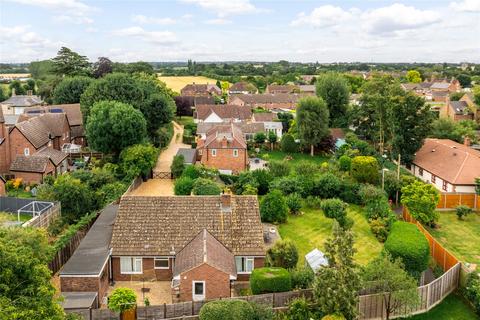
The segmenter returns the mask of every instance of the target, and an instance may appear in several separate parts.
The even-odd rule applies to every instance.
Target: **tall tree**
[[[90,64],[86,56],[83,56],[77,53],[66,47],[62,47],[58,52],[56,58],[55,56],[52,60],[53,63],[52,70],[55,74],[61,76],[89,75],[89,70]]]
[[[93,68],[93,75],[95,78],[99,78],[105,75],[105,74],[112,73],[113,69],[113,65],[112,61],[108,58],[106,57],[99,57],[97,61],[97,62],[94,63]]]
[[[400,153],[402,161],[408,165],[413,161],[415,154],[423,144],[425,138],[430,134],[434,117],[429,105],[425,103],[423,98],[416,96],[411,93],[403,93],[392,98],[392,107],[389,111],[389,124],[392,134],[392,156],[396,159]]]
[[[371,294],[381,294],[383,297],[386,319],[389,320],[391,315],[396,311],[405,308],[413,307],[419,302],[419,296],[417,290],[417,281],[404,270],[402,262],[400,258],[393,260],[388,253],[377,258],[368,264],[364,269],[362,273],[362,277],[367,288]]]
[[[164,124],[169,122],[172,120],[175,113],[176,107],[174,100],[169,96],[165,94],[153,94],[140,108],[147,122],[147,130],[150,135],[153,135],[158,128]]]
[[[83,93],[87,88],[95,79],[83,76],[76,76],[74,77],[69,77],[63,78],[61,82],[56,86],[53,92],[53,102],[56,104],[67,104],[78,103],[80,102],[80,98]]]
[[[316,89],[317,95],[323,99],[327,105],[329,112],[329,127],[346,127],[348,122],[347,115],[347,109],[349,101],[349,89],[347,80],[340,75],[335,73],[327,73],[318,77],[316,84]]]
[[[141,112],[135,109],[130,105],[124,103],[113,101],[102,101],[94,104],[86,126],[86,135],[92,149],[106,153],[112,153],[117,156],[124,149],[132,145],[141,143],[146,138],[146,122]]]
[[[358,290],[360,289],[360,279],[353,258],[355,252],[353,232],[342,229],[336,221],[333,226],[333,237],[328,239],[325,243],[325,255],[328,261],[328,266],[322,267],[318,270],[314,284],[314,296],[317,304],[320,310],[323,314],[341,314],[348,320],[357,319]]]
[[[409,70],[406,75],[406,78],[408,82],[413,83],[420,83],[422,80],[420,72],[416,70]]]
[[[9,85],[12,95],[14,91],[16,95],[22,95],[26,94],[26,90],[19,80],[13,80]]]
[[[301,99],[298,103],[296,123],[298,132],[298,136],[303,143],[310,146],[310,152],[311,156],[314,156],[314,149],[317,144],[321,143],[324,138],[329,135],[329,129],[328,125],[329,119],[329,113],[327,105],[322,98],[312,97],[306,97]]]

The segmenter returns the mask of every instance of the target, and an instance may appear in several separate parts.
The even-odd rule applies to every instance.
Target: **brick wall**
[[[60,288],[62,292],[99,292],[99,283],[100,285],[99,277],[65,277],[61,276],[60,279]]]
[[[233,149],[229,148],[223,149],[216,149],[216,156],[212,156],[211,149],[204,149],[202,155],[201,159],[201,163],[208,167],[226,170],[232,170],[233,173],[238,173],[242,171],[246,170],[248,162],[248,155],[246,149],[238,149],[238,156],[236,157],[233,156]]]
[[[10,150],[11,158],[12,160],[16,158],[16,155],[24,155],[24,149],[28,147],[30,151],[30,155],[33,155],[37,150],[25,137],[17,128],[14,128],[10,133],[9,137],[10,139]]]
[[[193,281],[205,281],[205,299],[211,299],[229,297],[231,292],[229,275],[207,264],[203,264],[180,275],[180,298],[179,296],[180,301],[192,301],[192,291]]]
[[[263,257],[255,257],[254,260],[254,268],[261,268],[265,266],[265,258]],[[237,274],[237,281],[249,281],[250,277],[250,274]]]
[[[172,274],[173,258],[170,258],[169,269],[154,269],[154,258],[142,258],[142,274],[122,274],[120,271],[120,257],[112,257],[112,272],[114,281],[129,281],[136,280],[149,279],[163,281],[170,281],[172,278]]]
[[[53,143],[53,148],[61,151],[61,147],[66,143],[70,143],[70,128],[67,121],[64,121],[64,126],[62,132],[62,136],[58,136],[54,138]]]

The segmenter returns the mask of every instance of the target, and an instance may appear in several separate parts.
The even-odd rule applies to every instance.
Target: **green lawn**
[[[288,154],[281,151],[267,151],[269,152],[264,152],[260,154],[261,159],[262,158],[267,158],[270,160],[282,160],[286,158],[284,157],[291,156],[292,158],[291,162],[295,163],[298,161],[302,160],[311,161],[319,164],[328,160],[330,156],[322,156],[316,155],[312,158],[309,154],[303,153],[296,153]],[[265,156],[268,155],[267,157]]]
[[[183,116],[181,117],[175,117],[174,121],[181,125],[185,125],[189,123],[193,123],[193,117],[189,116]]]
[[[455,294],[450,294],[445,300],[430,311],[426,313],[417,315],[406,319],[413,320],[473,320],[480,319],[474,312],[470,307],[462,298]]]
[[[0,212],[0,225],[2,222],[11,221],[17,221],[18,216],[16,215],[18,214],[14,214],[6,212]],[[31,219],[33,215],[24,213],[20,215],[20,220],[21,222],[25,222]]]
[[[439,227],[435,229],[429,229],[429,231],[442,245],[459,259],[465,262],[474,263],[480,266],[480,213],[472,213],[462,220],[458,219],[454,211],[450,211],[446,212],[439,212]]]
[[[317,209],[302,209],[303,214],[298,216],[289,216],[287,223],[279,225],[279,232],[282,238],[292,240],[296,245],[300,254],[299,264],[303,265],[305,254],[317,247],[320,251],[324,250],[324,241],[331,236],[331,231],[333,220],[325,217],[322,211]],[[353,230],[355,237],[355,247],[357,251],[355,258],[357,262],[364,265],[379,254],[382,249],[382,245],[375,237],[370,230],[367,220],[363,215],[360,207],[356,206],[350,205],[348,211],[348,216],[354,220]]]

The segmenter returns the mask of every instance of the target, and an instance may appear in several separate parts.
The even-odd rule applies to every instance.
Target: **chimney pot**
[[[32,96],[33,95],[33,91],[31,90],[27,90],[27,96]]]
[[[221,203],[222,211],[232,212],[231,211],[231,194],[227,193],[222,193],[221,196]]]
[[[471,145],[471,139],[469,137],[465,137],[464,140],[464,145],[468,147],[472,146]]]

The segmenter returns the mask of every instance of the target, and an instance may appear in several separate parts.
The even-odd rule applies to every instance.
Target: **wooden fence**
[[[25,227],[29,227],[46,228],[50,225],[50,223],[61,215],[61,207],[59,202],[56,202],[53,207],[49,208],[47,211],[42,213],[43,214],[38,215],[27,221],[21,226]]]
[[[468,193],[441,193],[439,202],[437,206],[438,209],[454,209],[460,205],[465,205],[476,210],[480,210],[480,196],[476,194]]]
[[[404,220],[411,223],[416,224],[420,231],[424,234],[428,241],[430,246],[430,254],[434,259],[438,265],[442,267],[445,272],[460,262],[457,258],[446,249],[425,229],[422,224],[414,219],[409,213],[407,208],[403,206],[403,211],[402,215]]]
[[[90,159],[94,158],[99,159],[103,159],[103,153],[97,152],[87,152],[81,151],[83,152],[69,153],[68,154],[68,158],[70,161],[80,159],[84,160],[84,157],[89,157]]]

